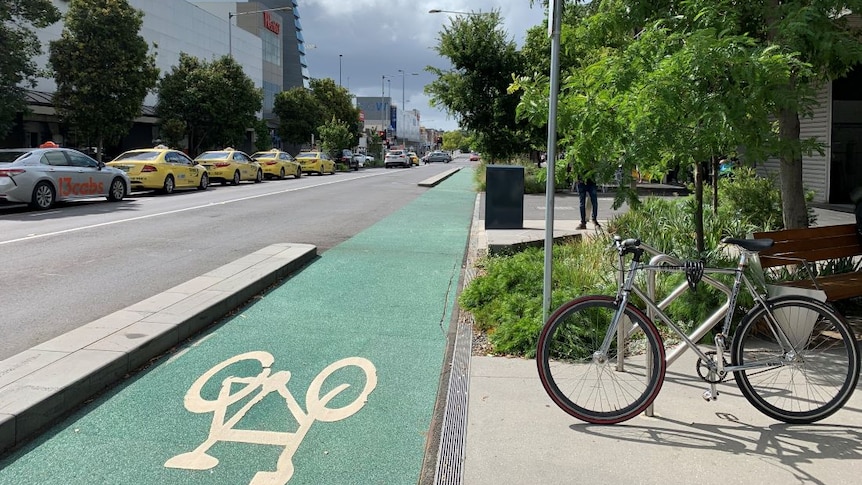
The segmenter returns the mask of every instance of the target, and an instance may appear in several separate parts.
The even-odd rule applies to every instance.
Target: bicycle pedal
[[[713,401],[717,400],[718,395],[717,391],[714,395],[712,391],[708,389],[708,390],[704,391],[702,395],[703,399],[707,401]]]

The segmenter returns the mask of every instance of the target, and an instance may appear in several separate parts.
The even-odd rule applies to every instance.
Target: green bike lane
[[[172,484],[398,484],[415,483],[419,480],[447,343],[447,337],[474,208],[472,170],[464,168],[385,219],[320,256],[315,261],[220,324],[148,366],[23,447],[0,460],[0,484]]]

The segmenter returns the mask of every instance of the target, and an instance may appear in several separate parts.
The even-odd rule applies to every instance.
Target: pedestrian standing
[[[597,220],[597,211],[598,207],[597,198],[597,183],[592,179],[579,176],[576,184],[579,197],[580,223],[577,229],[586,229],[586,201],[588,195],[591,205],[591,219],[596,229],[601,227]]]

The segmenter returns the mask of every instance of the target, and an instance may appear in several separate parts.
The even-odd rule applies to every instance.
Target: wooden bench
[[[862,255],[862,246],[856,231],[856,224],[838,225],[754,233],[754,238],[768,238],[774,240],[774,246],[759,253],[760,265],[765,269],[772,267],[804,264],[810,272],[814,270],[814,266],[817,262],[846,257],[854,257]],[[833,301],[862,296],[862,270],[848,273],[821,276],[793,281],[781,282],[780,285],[801,288],[822,290],[826,293],[827,301]]]

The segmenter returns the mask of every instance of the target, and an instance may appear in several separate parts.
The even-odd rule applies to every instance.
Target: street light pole
[[[343,86],[342,85],[342,59],[343,55],[341,54],[339,54],[339,87]]]
[[[236,12],[228,11],[228,19],[229,51],[229,56],[233,59],[232,50],[232,18],[237,16],[244,15],[268,12],[281,11],[292,11],[294,7],[291,6],[279,7],[256,10],[252,11]]]
[[[399,109],[400,116],[399,117],[399,125],[402,127],[397,129],[400,138],[404,124],[404,120],[406,117],[406,111],[405,88],[405,84],[406,72],[402,69],[397,69],[402,78],[402,103]],[[409,73],[412,75],[418,75],[418,73]]]

